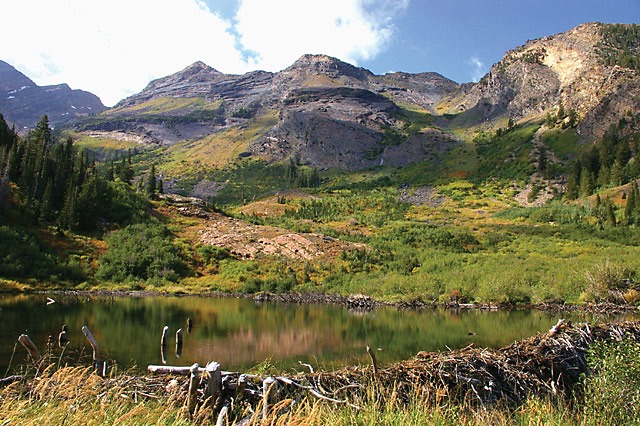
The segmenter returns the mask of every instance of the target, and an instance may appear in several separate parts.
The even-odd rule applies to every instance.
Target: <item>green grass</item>
[[[558,128],[556,129],[552,129],[544,133],[542,137],[542,143],[553,151],[558,159],[562,161],[566,161],[577,157],[589,146],[577,144],[578,136],[576,129],[571,129],[563,130]]]

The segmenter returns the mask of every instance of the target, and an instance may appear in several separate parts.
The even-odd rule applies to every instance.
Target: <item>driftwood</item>
[[[206,365],[205,371],[206,370],[207,385],[206,398],[209,398],[210,404],[214,418],[220,405],[222,390],[222,380],[220,363],[215,362],[211,362]]]
[[[182,330],[181,328],[176,331],[176,346],[175,351],[177,358],[180,358],[182,354],[183,338],[182,334]]]
[[[18,337],[18,341],[27,351],[31,357],[36,363],[41,362],[42,358],[36,346],[31,340],[28,335],[23,334]]]
[[[197,402],[197,398],[196,397],[198,385],[199,369],[199,365],[196,363],[191,366],[190,370],[190,374],[189,387],[187,397],[187,409],[190,416],[193,416]]]
[[[12,375],[14,376],[9,376],[0,380],[0,386],[3,386],[8,385],[15,382],[24,380],[24,376],[20,375]]]
[[[66,324],[62,326],[62,329],[58,337],[58,344],[60,348],[64,347],[68,344],[69,340],[66,333],[68,330]]]
[[[273,407],[281,407],[277,402],[285,398],[297,401],[305,394],[331,404],[342,404],[357,410],[369,395],[368,389],[374,382],[382,389],[393,389],[398,401],[407,403],[419,392],[429,401],[436,402],[438,398],[445,397],[455,401],[486,407],[500,403],[515,406],[524,403],[532,395],[570,398],[574,388],[582,383],[581,374],[589,374],[585,356],[594,341],[617,341],[631,339],[640,342],[640,323],[610,324],[591,328],[587,325],[572,327],[569,321],[560,321],[548,331],[500,349],[475,348],[471,345],[459,350],[427,353],[422,351],[412,359],[386,366],[379,366],[372,355],[372,365],[363,367],[348,367],[332,372],[316,372],[309,366],[310,373],[297,373],[290,376],[265,377],[220,371],[221,385],[219,389],[211,362],[206,369],[184,367],[148,366],[150,372],[182,375],[186,372],[206,373],[201,383],[201,391],[197,393],[198,404],[210,403],[215,407],[212,415],[217,424],[234,421],[238,424],[252,424],[266,418],[270,421],[291,406],[274,411]],[[253,414],[239,421],[231,414],[241,412],[249,406]],[[208,390],[211,386],[220,390],[220,397],[212,398],[214,392]],[[370,347],[367,352],[371,356],[373,352]]]
[[[276,402],[276,397],[278,389],[278,384],[277,380],[273,377],[268,377],[264,379],[262,384],[263,388],[263,407],[262,416],[265,421],[268,418],[270,409],[272,405]]]
[[[91,333],[87,326],[83,326],[82,331],[92,348],[93,352],[93,361],[96,372],[100,377],[104,377],[106,374],[106,365],[100,358],[100,349],[98,344],[96,340]]]
[[[366,350],[371,359],[372,363],[373,370],[374,372],[374,376],[376,376],[377,378],[378,372],[378,368],[375,356],[369,344],[366,346]]]

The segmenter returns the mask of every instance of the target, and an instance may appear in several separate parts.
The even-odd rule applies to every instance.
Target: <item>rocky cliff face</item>
[[[9,124],[15,124],[17,131],[32,128],[44,114],[48,115],[49,122],[53,125],[74,121],[78,118],[100,113],[106,109],[98,97],[91,93],[80,90],[73,90],[66,84],[40,87],[27,77],[6,62],[0,61],[0,112]]]
[[[207,137],[216,139],[216,153],[227,144],[235,144],[232,155],[258,156],[275,162],[294,156],[304,164],[325,168],[359,169],[381,164],[398,166],[432,158],[456,142],[449,129],[492,128],[504,125],[507,119],[542,119],[547,112],[555,112],[561,104],[566,111],[575,110],[579,123],[578,132],[584,142],[595,142],[612,123],[616,123],[627,111],[640,109],[640,79],[633,61],[621,60],[621,48],[632,55],[640,55],[640,30],[635,27],[592,23],[579,26],[567,32],[531,41],[507,53],[479,83],[458,84],[436,73],[394,73],[378,75],[324,55],[304,55],[288,68],[277,73],[258,71],[240,75],[226,75],[198,61],[178,73],[151,82],[143,91],[120,102],[116,107],[78,125],[76,129],[93,135],[138,141],[145,144],[183,144],[186,151],[192,142],[200,147],[199,155],[207,150],[201,147]],[[620,33],[629,38],[620,42]],[[245,145],[237,146],[241,138]]]
[[[603,35],[604,24],[590,23],[581,25],[567,32],[531,41],[522,46],[508,52],[504,56],[478,84],[465,85],[445,99],[449,113],[476,114],[480,120],[508,117],[516,120],[535,116],[557,109],[561,103],[566,110],[574,109],[581,120],[579,130],[583,138],[589,141],[597,139],[611,123],[616,121],[628,110],[638,109],[638,72],[616,64],[608,64],[605,60],[609,47]]]
[[[400,73],[377,76],[368,71],[324,55],[304,55],[290,67],[278,73],[258,71],[240,75],[225,75],[199,61],[175,74],[153,81],[141,92],[124,100],[98,117],[81,123],[77,128],[92,135],[139,141],[148,144],[172,144],[234,129],[241,133],[250,127],[258,134],[243,153],[278,161],[294,156],[304,164],[322,168],[335,167],[357,169],[380,164],[401,165],[425,159],[451,145],[454,140],[444,132],[428,126],[408,133],[402,129],[411,123],[403,108],[410,108],[427,114],[444,95],[459,85],[433,72],[415,75]],[[261,119],[276,113],[277,122]],[[258,128],[264,120],[269,124]],[[391,141],[388,134],[396,136]]]

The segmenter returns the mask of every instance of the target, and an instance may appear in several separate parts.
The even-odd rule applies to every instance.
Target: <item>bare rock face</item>
[[[452,105],[447,112],[454,113],[478,114],[479,120],[493,119],[506,116],[515,120],[535,116],[554,109],[562,104],[565,110],[574,109],[581,120],[579,131],[585,140],[597,140],[611,123],[618,120],[624,112],[637,107],[638,83],[638,72],[615,65],[606,65],[602,53],[606,47],[602,32],[603,24],[590,23],[581,25],[567,32],[531,41],[505,54],[502,60],[494,65],[489,73],[477,84],[461,88],[448,99]]]
[[[49,119],[50,124],[54,125],[74,121],[78,118],[100,113],[106,109],[98,97],[91,93],[80,90],[72,90],[68,85],[64,84],[49,86],[39,86],[6,62],[0,61],[0,112],[10,125],[15,124],[17,131],[32,129],[45,113]]]
[[[216,155],[228,145],[233,156],[256,156],[275,162],[295,157],[305,164],[320,168],[360,169],[378,165],[401,166],[424,160],[437,161],[437,156],[457,142],[450,130],[481,126],[490,129],[507,119],[538,119],[562,105],[566,111],[575,110],[579,122],[578,131],[583,142],[596,142],[611,124],[617,122],[628,110],[637,111],[640,106],[640,80],[637,71],[606,60],[612,52],[603,30],[612,28],[604,24],[592,23],[581,25],[567,32],[531,41],[507,53],[480,82],[459,84],[435,73],[412,74],[399,72],[379,75],[325,55],[304,55],[288,68],[276,73],[257,71],[241,75],[223,74],[199,61],[177,73],[151,82],[143,91],[122,101],[115,107],[76,125],[78,131],[141,142],[146,145],[184,146],[215,142],[211,150],[201,149],[196,155]]]
[[[225,75],[199,61],[177,73],[151,82],[143,91],[122,101],[99,117],[77,124],[77,130],[90,134],[104,134],[120,140],[130,133],[129,141],[140,140],[145,144],[170,145],[178,142],[202,138],[212,134],[234,131],[253,135],[249,148],[242,154],[259,156],[275,162],[294,156],[303,163],[321,168],[337,167],[348,169],[358,169],[384,163],[402,165],[426,159],[431,153],[442,151],[444,132],[435,130],[390,144],[385,139],[389,129],[401,129],[407,120],[398,104],[409,105],[426,113],[449,91],[456,88],[458,84],[435,73],[411,74],[397,73],[380,76],[325,55],[304,55],[288,68],[276,74],[260,71],[239,75]],[[277,112],[277,122],[262,119]],[[412,147],[405,155],[400,147]],[[449,146],[454,139],[448,136]]]

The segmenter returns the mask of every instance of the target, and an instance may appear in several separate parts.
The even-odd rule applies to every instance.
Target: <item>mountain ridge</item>
[[[34,127],[43,115],[47,115],[51,124],[55,125],[72,122],[79,118],[104,111],[106,108],[97,96],[89,92],[71,88],[65,83],[56,85],[40,86],[6,62],[0,60],[0,110],[7,122],[15,125],[18,131],[23,131]]]

